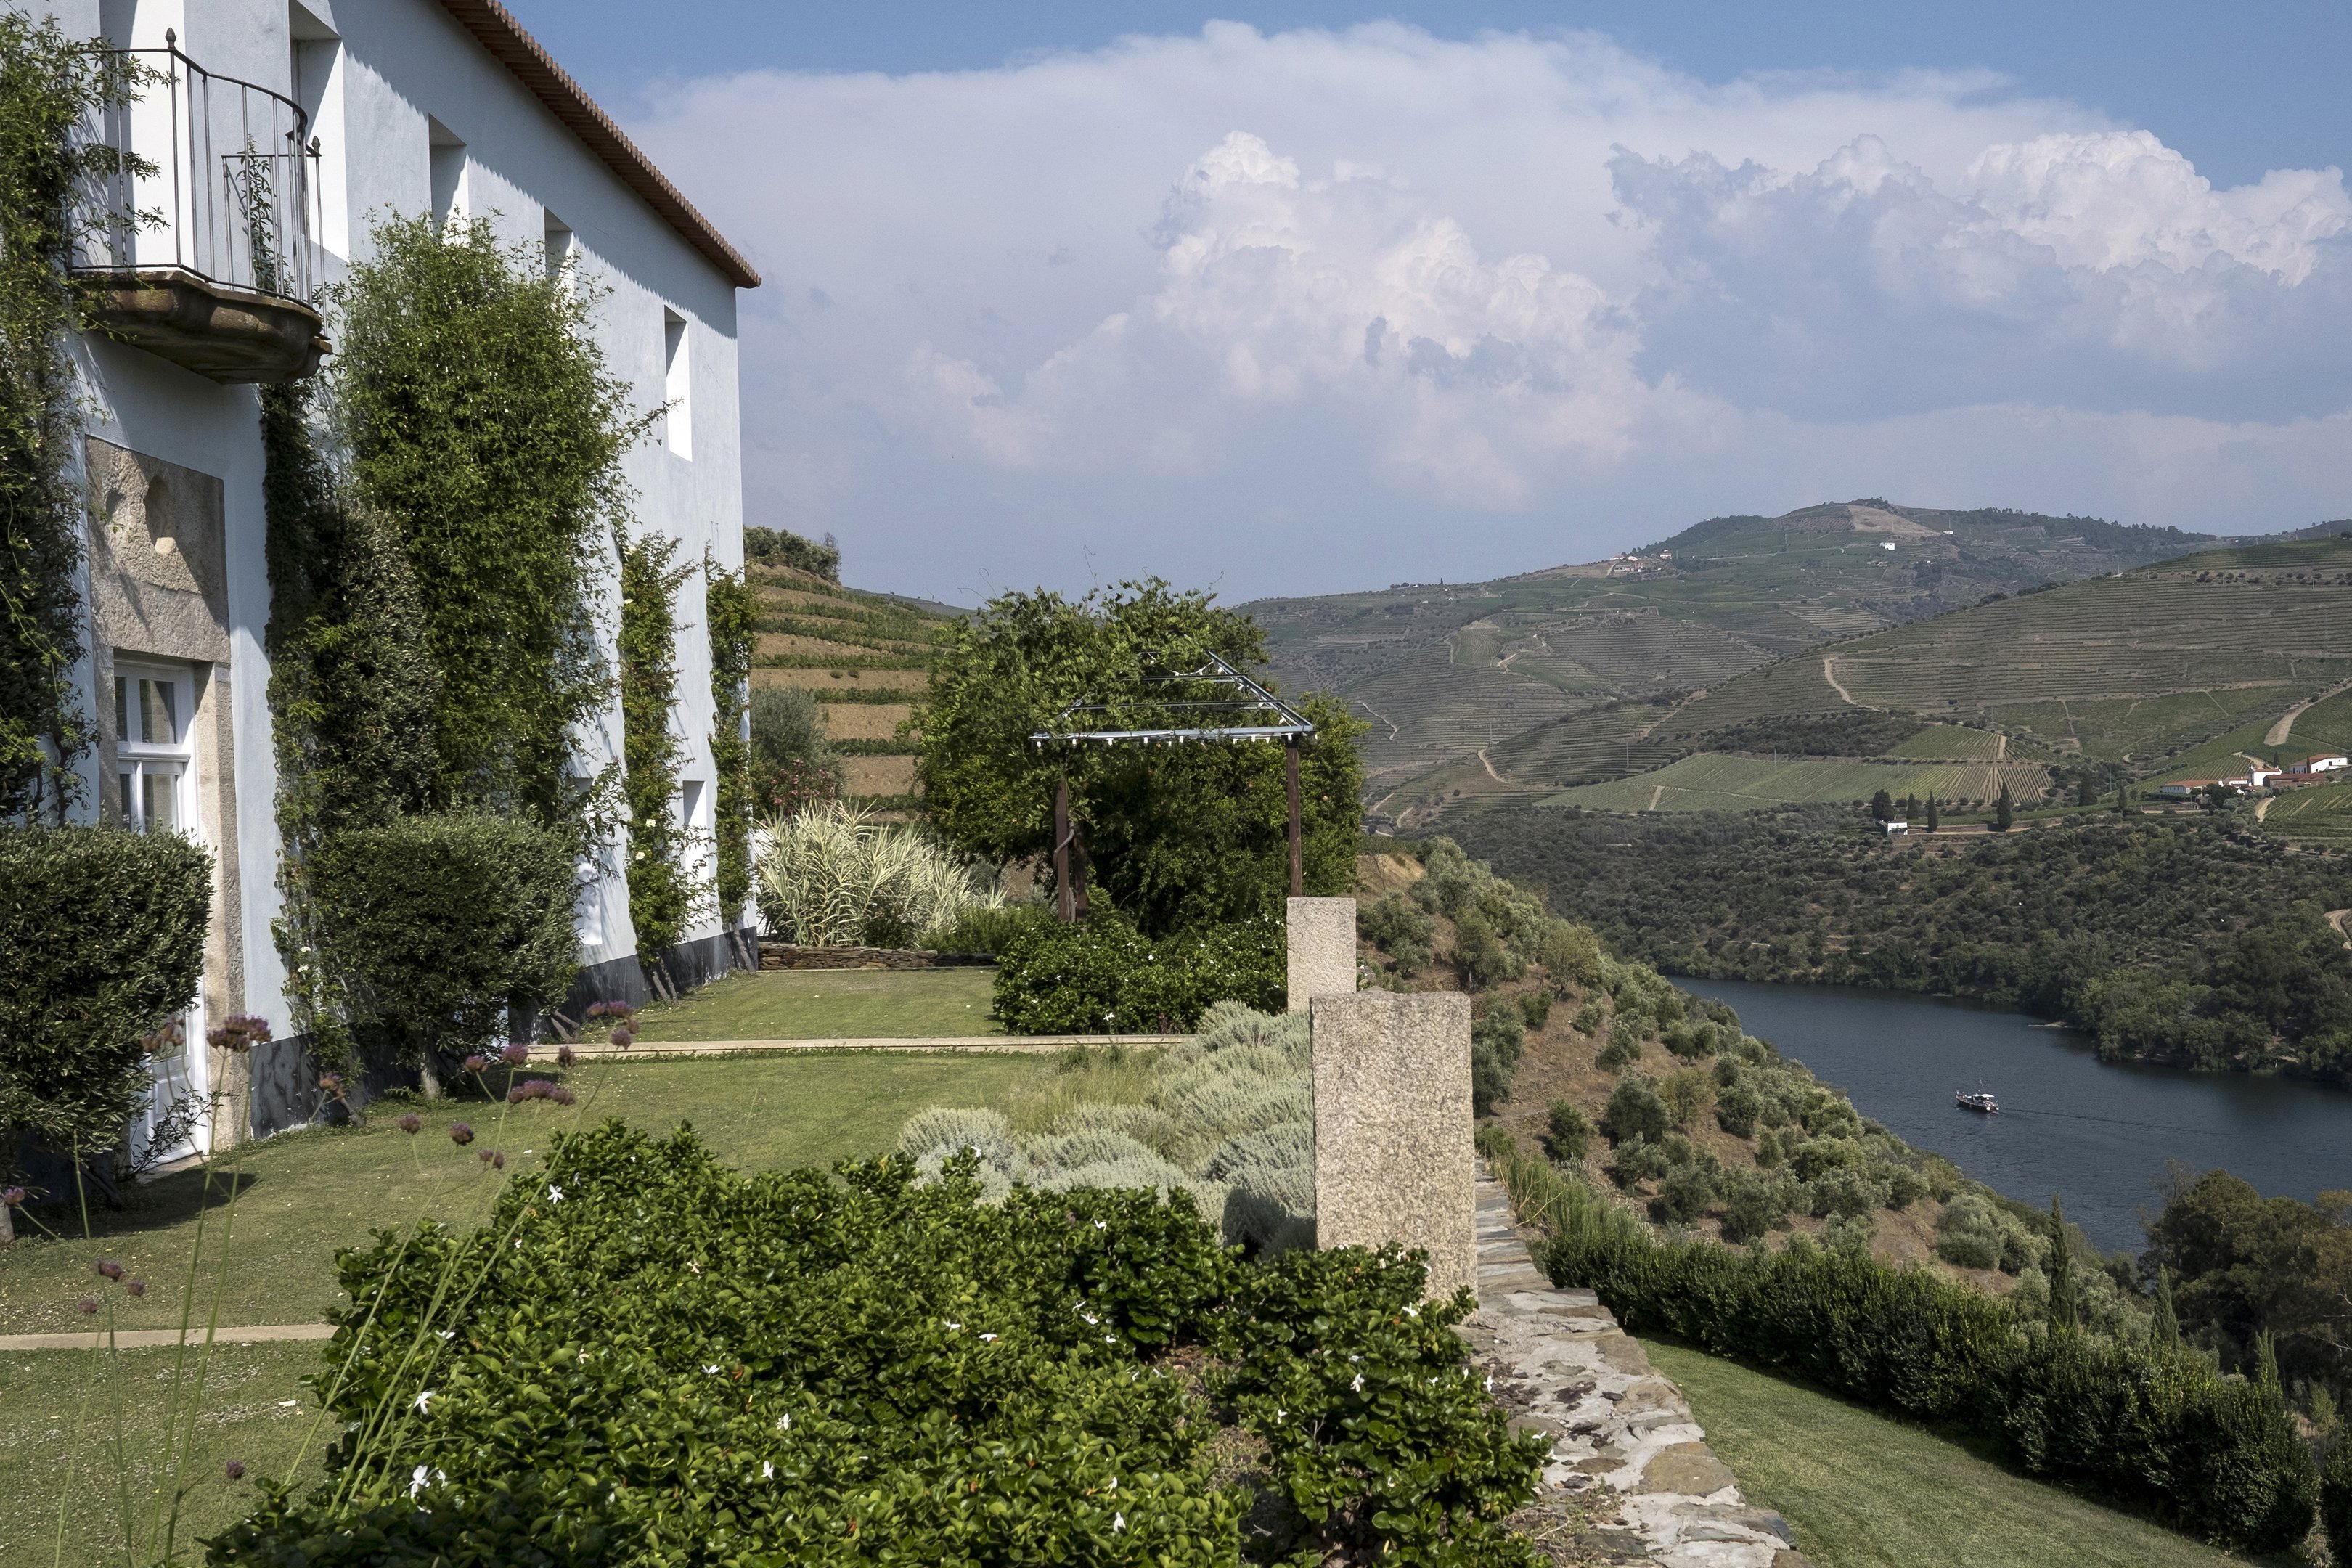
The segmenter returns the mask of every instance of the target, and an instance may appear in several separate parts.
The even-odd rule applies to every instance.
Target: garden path
[[[1531,1263],[1527,1238],[1514,1225],[1505,1190],[1482,1169],[1476,1189],[1480,1308],[1460,1329],[1517,1430],[1541,1432],[1554,1440],[1531,1511],[1573,1534],[1576,1546],[1611,1564],[1654,1563],[1672,1568],[1811,1568],[1780,1514],[1748,1504],[1731,1471],[1710,1451],[1687,1402],[1589,1289],[1559,1289]],[[1614,1492],[1615,1519],[1595,1527],[1590,1493],[1598,1486]],[[1541,1544],[1547,1531],[1539,1521],[1526,1531]]]

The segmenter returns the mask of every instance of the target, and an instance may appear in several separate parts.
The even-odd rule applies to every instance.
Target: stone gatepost
[[[1398,994],[1376,991],[1313,997],[1311,1008],[1318,1246],[1324,1247],[1396,1242],[1429,1253],[1428,1293],[1438,1298],[1477,1284],[1469,998],[1459,993]]]
[[[1318,995],[1352,994],[1358,990],[1356,902],[1352,898],[1294,898],[1287,900],[1286,919],[1288,1012],[1307,1011],[1310,1000]]]

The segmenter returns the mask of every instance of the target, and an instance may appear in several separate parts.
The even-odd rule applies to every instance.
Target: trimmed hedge
[[[1538,1261],[1554,1281],[1592,1288],[1630,1331],[1666,1331],[1713,1353],[1799,1374],[1862,1402],[1926,1421],[1955,1424],[2000,1441],[2028,1472],[2084,1482],[2113,1496],[2155,1508],[2189,1532],[2241,1550],[2284,1551],[2308,1533],[2318,1493],[2317,1475],[2276,1387],[2224,1377],[2195,1352],[2133,1346],[2074,1332],[2026,1333],[2007,1304],[1921,1270],[1896,1270],[1866,1256],[1733,1249],[1713,1241],[1668,1242],[1541,1163],[1523,1156],[1507,1162],[1507,1178],[1525,1201],[1532,1193],[1555,1234],[1537,1249]]]
[[[1239,1558],[1533,1567],[1538,1558],[1498,1521],[1530,1496],[1544,1445],[1511,1435],[1452,1330],[1472,1302],[1423,1303],[1420,1257],[1356,1248],[1241,1264],[1184,1197],[1087,1188],[981,1201],[970,1155],[922,1186],[907,1159],[740,1176],[719,1166],[688,1130],[658,1142],[614,1123],[554,1139],[545,1173],[513,1180],[482,1228],[466,1237],[430,1225],[341,1258],[347,1308],[319,1383],[341,1429],[323,1484],[303,1500],[270,1489],[257,1514],[211,1542],[211,1563],[282,1568],[434,1562],[446,1568],[639,1563],[1232,1564]]]
[[[566,838],[521,818],[453,813],[401,818],[381,827],[344,830],[329,837],[307,865],[355,1037],[410,1066],[466,1052],[504,1032],[509,1004],[536,1008],[560,1003],[576,973],[573,913],[577,885],[572,847]]]
[[[196,999],[209,916],[212,858],[201,846],[174,833],[136,834],[114,826],[0,826],[0,1171],[12,1155],[15,1132],[29,1133],[59,1151],[101,1152],[115,1147],[150,1091],[142,1037]]]
[[[1138,1034],[1193,1029],[1208,1006],[1231,999],[1265,1013],[1284,1010],[1288,972],[1283,923],[1265,918],[1176,933],[1154,942],[1115,915],[1103,914],[1074,925],[1040,921],[1013,933],[999,951],[993,1012],[1015,1034],[1117,1032]]]

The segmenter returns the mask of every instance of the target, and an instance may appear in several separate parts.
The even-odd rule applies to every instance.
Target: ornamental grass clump
[[[1538,1559],[1498,1521],[1529,1497],[1545,1445],[1510,1434],[1453,1331],[1472,1300],[1423,1303],[1423,1260],[1397,1250],[1305,1252],[1254,1266],[1223,1248],[1188,1199],[1131,1190],[1022,1188],[986,1205],[970,1155],[922,1185],[905,1157],[813,1171],[739,1174],[722,1168],[688,1129],[659,1142],[615,1123],[555,1140],[545,1171],[509,1183],[486,1225],[467,1235],[428,1223],[341,1258],[350,1301],[329,1352],[325,1417],[343,1424],[321,1483],[303,1496],[266,1484],[256,1513],[213,1541],[215,1564],[783,1563],[1231,1564],[1238,1560],[1533,1565]]]
[[[860,809],[830,802],[769,820],[753,849],[753,867],[761,910],[770,931],[790,942],[810,946],[902,946],[928,930],[953,924],[971,910],[1002,906],[1003,891],[994,872],[962,857],[912,826],[883,822]]]
[[[926,1179],[935,1178],[960,1154],[972,1155],[984,1198],[996,1202],[1018,1184],[1048,1191],[1087,1186],[1147,1187],[1163,1193],[1188,1192],[1230,1242],[1265,1254],[1313,1245],[1315,1210],[1312,1077],[1307,1022],[1303,1015],[1268,1016],[1228,1002],[1211,1008],[1194,1039],[1144,1058],[1141,1074],[1096,1073],[1094,1055],[1075,1053],[1034,1108],[1023,1106],[1024,1132],[997,1110],[934,1108],[917,1113],[903,1127],[898,1144]],[[1090,1085],[1106,1097],[1088,1098]]]

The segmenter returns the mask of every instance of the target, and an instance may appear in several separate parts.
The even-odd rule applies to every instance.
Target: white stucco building
[[[83,451],[89,491],[88,650],[81,698],[101,737],[85,763],[89,809],[192,832],[214,851],[219,871],[202,1001],[179,1078],[229,1088],[203,1045],[205,1024],[236,1013],[264,1016],[283,1040],[291,1032],[270,924],[278,910],[274,773],[264,633],[268,617],[257,383],[309,374],[324,346],[306,301],[364,247],[373,215],[488,217],[503,237],[572,261],[606,286],[594,325],[611,369],[632,382],[640,408],[670,404],[660,438],[627,457],[638,526],[681,541],[680,559],[741,563],[736,294],[759,277],[494,0],[50,0],[46,8],[71,32],[131,50],[168,77],[102,133],[158,165],[134,194],[164,225],[96,244],[86,260],[110,280],[114,336],[87,335],[76,347],[91,401]],[[680,601],[678,730],[688,748],[677,809],[706,847],[714,800],[709,652],[698,592]],[[617,845],[579,912],[584,992],[608,996],[643,995]],[[264,1134],[308,1114],[296,1048],[284,1042],[253,1061],[250,1128]],[[673,961],[698,977],[728,966],[730,949],[716,922],[705,921]],[[619,752],[618,705],[584,741],[592,766]]]

